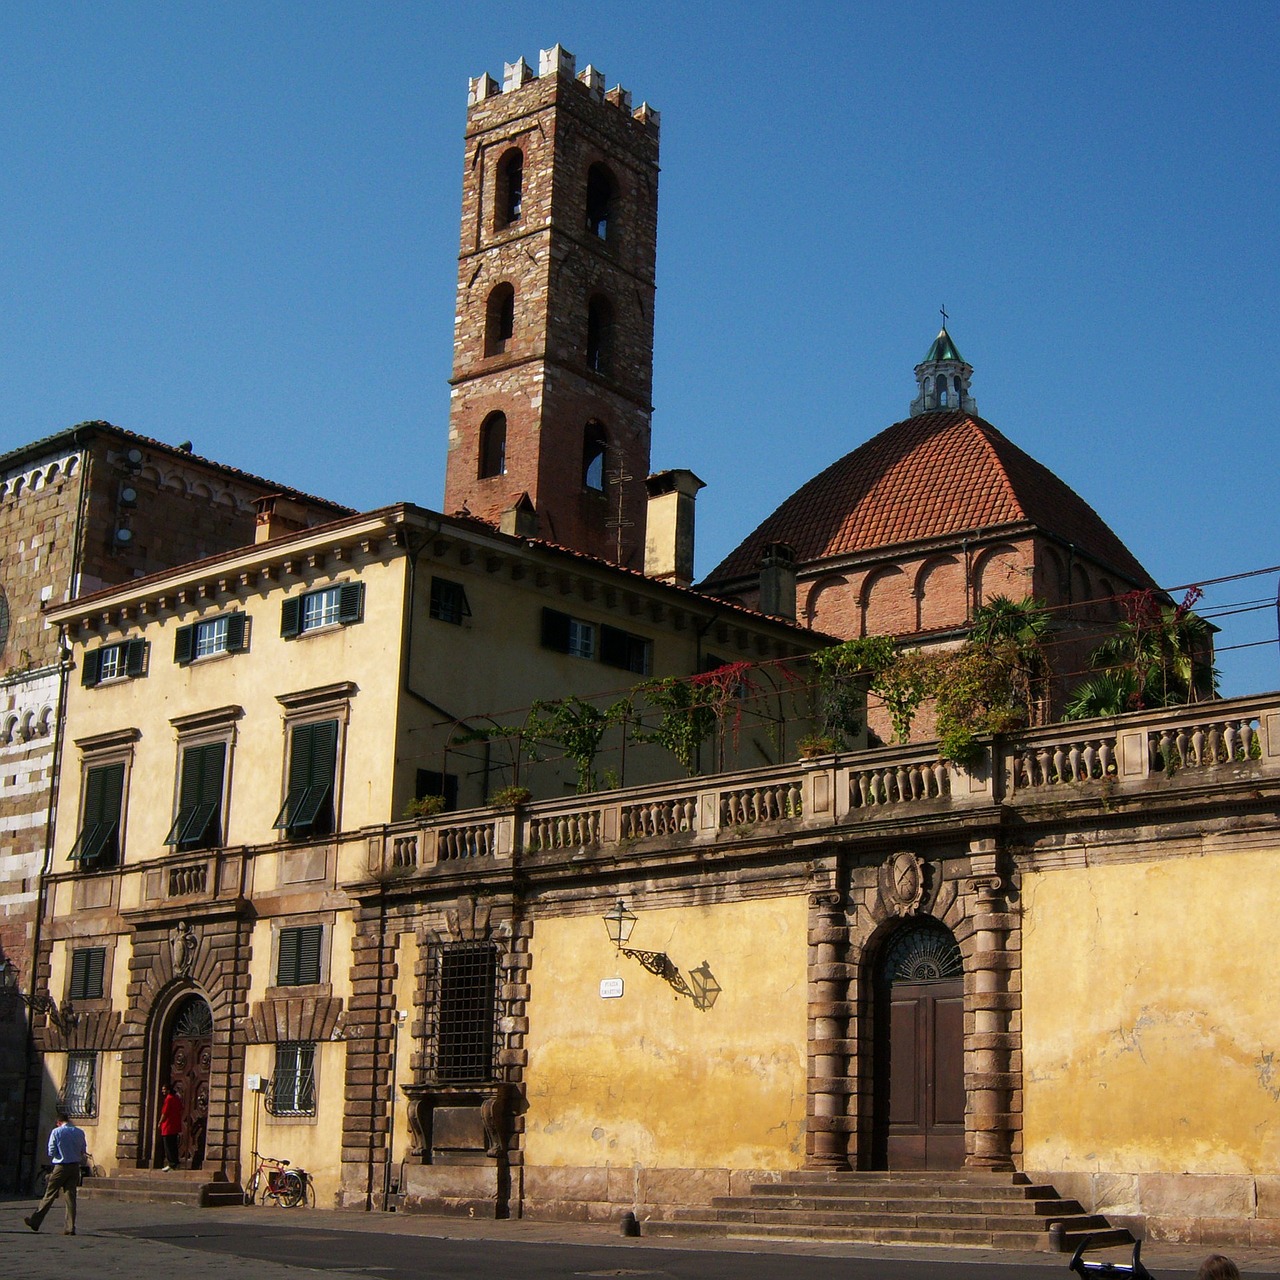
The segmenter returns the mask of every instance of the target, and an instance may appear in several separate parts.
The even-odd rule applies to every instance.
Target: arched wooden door
[[[181,1002],[174,1011],[167,1043],[167,1078],[170,1085],[183,1099],[183,1127],[179,1142],[179,1163],[181,1168],[198,1169],[202,1167],[205,1150],[209,1097],[209,1084],[212,1055],[213,1021],[209,1005],[201,996],[191,996]]]
[[[963,978],[961,953],[951,932],[938,921],[922,918],[908,922],[888,938],[878,960],[875,977],[875,1030],[873,1160],[875,1167],[893,1169],[949,1169],[962,1167],[965,1155],[965,1096],[963,1074]]]

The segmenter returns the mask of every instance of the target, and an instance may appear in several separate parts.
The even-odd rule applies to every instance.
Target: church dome
[[[1154,586],[1152,579],[1097,513],[1067,485],[976,414],[957,407],[922,412],[893,425],[831,465],[789,497],[706,577],[702,588],[731,591],[755,578],[766,545],[788,543],[802,572],[816,563],[880,549],[1028,523],[1075,546],[1077,550],[1136,585]]]

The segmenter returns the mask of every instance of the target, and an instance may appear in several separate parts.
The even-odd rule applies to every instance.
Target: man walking
[[[64,1235],[75,1235],[77,1195],[82,1165],[86,1158],[87,1146],[84,1132],[71,1123],[64,1109],[60,1107],[56,1112],[57,1124],[50,1134],[47,1151],[54,1167],[48,1179],[46,1193],[40,1204],[31,1216],[24,1218],[25,1224],[33,1231],[39,1232],[41,1223],[59,1194],[66,1192],[66,1220]]]

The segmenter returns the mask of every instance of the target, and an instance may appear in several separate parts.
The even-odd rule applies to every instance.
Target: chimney
[[[794,551],[787,543],[767,543],[763,549],[760,564],[759,591],[759,610],[766,615],[794,622],[796,617],[797,577]]]
[[[503,511],[500,516],[499,526],[501,533],[524,538],[535,538],[539,536],[539,518],[531,500],[525,491],[513,506]]]
[[[256,500],[255,544],[261,544],[308,527],[308,512],[304,506],[279,494],[265,496]]]
[[[695,508],[696,493],[706,485],[690,470],[674,469],[650,475],[645,481],[648,494],[644,572],[646,576],[689,588],[693,581]]]

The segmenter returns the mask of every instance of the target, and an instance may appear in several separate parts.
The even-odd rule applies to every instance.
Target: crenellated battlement
[[[629,116],[656,136],[660,128],[660,113],[645,102],[633,109],[631,92],[619,84],[605,91],[605,73],[590,64],[578,73],[574,55],[558,45],[540,51],[537,74],[522,56],[513,63],[505,63],[501,84],[486,73],[469,81],[468,107],[472,108],[497,96],[517,92],[528,84],[551,77],[558,76],[575,83],[596,102],[608,103]]]

